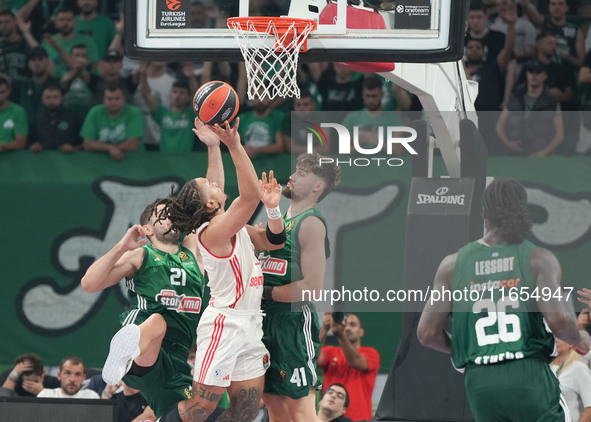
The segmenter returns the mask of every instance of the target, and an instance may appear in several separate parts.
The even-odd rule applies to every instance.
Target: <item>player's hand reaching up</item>
[[[203,144],[204,143],[207,147],[214,147],[219,146],[220,138],[212,129],[212,127],[203,123],[197,116],[194,122],[195,128],[191,129]]]
[[[238,130],[240,119],[236,117],[236,122],[234,126],[235,127],[231,127],[228,121],[224,121],[223,127],[216,123],[214,126],[211,126],[212,131],[218,136],[222,143],[224,143],[230,150],[240,145],[240,137],[238,133]]]
[[[123,237],[120,242],[125,249],[129,251],[140,247],[148,243],[145,232],[142,226],[137,224],[128,229]]]
[[[266,208],[274,208],[278,207],[281,197],[281,186],[274,177],[274,171],[270,170],[268,180],[266,172],[263,172],[259,183],[261,190],[261,200]]]

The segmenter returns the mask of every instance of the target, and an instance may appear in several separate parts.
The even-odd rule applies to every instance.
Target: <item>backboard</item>
[[[308,52],[299,55],[302,62],[334,61],[341,62],[441,62],[458,60],[462,56],[468,0],[221,0],[130,0],[125,2],[125,52],[128,57],[139,60],[196,61],[243,61],[239,47],[226,23],[227,18],[239,16],[284,16],[313,19],[319,23],[317,29],[308,36]]]

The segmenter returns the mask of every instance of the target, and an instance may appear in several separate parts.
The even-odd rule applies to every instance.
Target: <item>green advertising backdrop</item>
[[[79,287],[79,281],[90,263],[113,246],[136,220],[147,203],[169,194],[171,186],[205,174],[206,156],[201,154],[173,155],[142,153],[130,154],[125,162],[115,162],[106,155],[81,152],[67,155],[57,152],[30,153],[22,152],[0,154],[0,183],[2,223],[5,235],[0,251],[2,270],[0,280],[3,292],[0,298],[0,365],[10,365],[15,356],[28,352],[40,353],[46,365],[57,365],[65,355],[80,355],[90,367],[101,367],[107,352],[109,340],[118,327],[118,316],[124,306],[124,292],[118,285],[102,293],[88,294]],[[411,165],[410,160],[402,167],[376,170],[343,168],[343,182],[326,214],[332,234],[332,278],[346,280],[353,276],[361,288],[363,282],[364,266],[371,265],[374,272],[390,280],[392,288],[401,288],[404,259],[404,231],[408,192],[411,179]],[[489,160],[489,175],[514,177],[526,183],[534,222],[534,241],[554,251],[562,263],[564,285],[589,286],[591,244],[591,159],[583,157],[554,157],[549,159],[493,158]],[[377,308],[360,316],[365,328],[364,344],[378,348],[382,357],[381,372],[387,372],[394,356],[399,337],[400,314]],[[292,166],[290,155],[257,158],[254,163],[258,172],[273,169],[281,183],[287,182]],[[233,198],[238,193],[233,171],[227,171],[227,191]],[[388,256],[375,263],[376,248]],[[232,170],[230,158],[225,155],[226,170]],[[254,221],[264,221],[260,213]]]

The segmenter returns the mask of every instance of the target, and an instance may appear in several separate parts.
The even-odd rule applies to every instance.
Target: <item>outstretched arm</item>
[[[237,118],[233,129],[226,120],[223,128],[217,124],[211,128],[228,148],[232,158],[236,171],[238,183],[239,197],[234,200],[226,212],[211,221],[209,227],[201,235],[201,241],[214,253],[218,252],[224,254],[229,244],[229,240],[248,223],[260,200],[260,190],[257,176],[254,168],[243,147],[240,142],[240,138],[237,130],[239,126],[239,118]]]
[[[82,287],[87,291],[93,293],[105,289],[114,285],[125,276],[131,276],[136,273],[143,261],[143,249],[140,247],[147,243],[147,239],[136,240],[145,235],[142,226],[136,224],[130,228],[128,230],[120,241],[108,252],[93,263],[88,269],[81,281]]]

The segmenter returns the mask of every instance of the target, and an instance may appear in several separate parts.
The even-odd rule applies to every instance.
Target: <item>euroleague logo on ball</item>
[[[235,90],[227,83],[220,81],[212,81],[201,86],[194,96],[193,102],[193,106],[195,114],[203,123],[211,125],[218,124],[223,124],[226,119],[229,123],[235,117],[239,109],[239,101]]]
[[[181,1],[179,0],[167,0],[166,3],[167,8],[170,10],[174,11],[178,9],[181,5]]]

